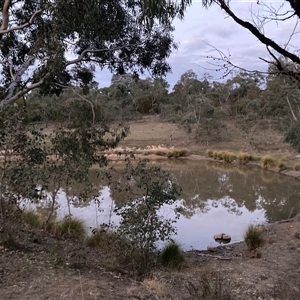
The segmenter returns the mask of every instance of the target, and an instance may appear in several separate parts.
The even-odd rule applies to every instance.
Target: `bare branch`
[[[222,9],[238,24],[247,29],[257,38],[258,38],[260,42],[267,46],[271,47],[280,54],[288,58],[292,61],[298,64],[300,64],[300,58],[296,55],[288,51],[280,46],[275,42],[264,35],[253,25],[252,24],[237,17],[232,11],[229,7],[224,0],[218,0],[218,3],[221,8]]]
[[[7,24],[6,29],[4,25],[2,30],[2,26],[4,22],[4,19],[0,29],[0,36],[4,34],[9,33],[9,32],[19,30],[24,28],[32,24],[36,16],[42,12],[42,10],[39,10],[35,12],[30,19],[29,22],[23,24],[15,27],[9,28],[8,27],[8,23]],[[4,12],[1,14],[4,15]],[[8,21],[8,19],[7,19],[7,23]],[[10,2],[9,0],[8,2]],[[8,14],[8,10],[7,13]]]

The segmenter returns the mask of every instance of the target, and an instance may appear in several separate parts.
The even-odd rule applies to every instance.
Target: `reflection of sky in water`
[[[205,249],[209,245],[218,245],[213,238],[215,234],[224,232],[231,235],[232,239],[231,242],[236,242],[242,240],[246,227],[250,224],[260,224],[266,221],[265,214],[263,209],[257,209],[251,212],[244,207],[246,206],[239,207],[234,211],[226,208],[226,203],[230,203],[231,207],[235,205],[235,200],[225,196],[222,200],[207,200],[204,213],[200,209],[196,209],[191,217],[181,216],[176,225],[179,234],[174,237],[186,250],[191,249]],[[110,190],[106,186],[101,192],[100,212],[96,203],[90,202],[86,207],[71,207],[71,212],[73,216],[81,219],[85,222],[87,229],[96,227],[103,223],[109,223],[110,217],[111,207],[114,203],[110,196]],[[58,218],[62,218],[69,213],[66,198],[64,192],[59,193],[57,201],[59,206],[57,210],[57,214]],[[168,218],[172,218],[174,214],[172,207],[166,205],[159,213]],[[111,214],[111,221],[117,225],[120,219],[117,215]]]

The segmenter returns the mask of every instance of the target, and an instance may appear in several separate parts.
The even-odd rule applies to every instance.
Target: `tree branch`
[[[6,2],[11,2],[8,0],[6,0],[4,4],[2,15],[3,15],[3,20],[2,24],[0,28],[0,37],[4,34],[13,31],[22,29],[32,24],[36,16],[42,12],[42,10],[39,10],[34,13],[31,17],[29,21],[29,22],[23,24],[15,27],[9,28],[8,27],[8,7],[6,12],[5,13],[4,9]],[[7,23],[7,24],[5,23],[6,21]],[[5,20],[4,18],[5,16]]]
[[[0,103],[0,109],[4,107],[4,106],[12,103],[22,96],[27,93],[31,90],[36,88],[43,84],[44,80],[45,80],[46,76],[44,78],[37,82],[32,84],[29,86],[24,88],[17,93],[13,96],[9,98],[7,97],[3,100]]]
[[[271,47],[280,54],[288,58],[294,62],[295,63],[300,64],[300,58],[296,55],[288,51],[281,47],[276,43],[272,40],[268,38],[258,30],[255,26],[250,23],[246,21],[244,21],[236,16],[225,2],[224,0],[217,0],[217,2],[221,8],[222,9],[237,23],[248,30],[265,45]]]
[[[75,59],[68,62],[67,61],[67,66],[81,62],[84,60],[84,56],[88,53],[95,53],[109,51],[114,51],[122,49],[127,47],[140,46],[143,44],[128,44],[130,45],[125,45],[118,47],[107,49],[86,49],[80,54],[78,58]]]
[[[5,0],[3,5],[2,14],[2,23],[0,27],[0,34],[3,31],[7,30],[9,21],[9,12],[8,12],[10,4],[10,0]]]

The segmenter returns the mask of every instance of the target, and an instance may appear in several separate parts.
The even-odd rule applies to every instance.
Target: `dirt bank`
[[[151,277],[139,282],[123,267],[114,263],[113,253],[104,252],[99,249],[89,248],[72,240],[58,239],[41,230],[16,230],[14,238],[14,245],[0,246],[0,299],[6,300],[13,299],[70,299],[74,300],[107,299],[199,299],[207,275],[212,281],[218,277],[220,288],[224,293],[230,293],[231,297],[225,299],[299,299],[300,255],[300,223],[298,219],[291,222],[278,224],[271,224],[264,230],[265,246],[253,252],[249,252],[244,242],[226,246],[219,247],[216,252],[200,251],[190,251],[185,253],[185,260],[184,268],[179,271],[160,268],[155,269]]]

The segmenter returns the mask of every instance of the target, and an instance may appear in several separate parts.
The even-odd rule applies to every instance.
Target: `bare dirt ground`
[[[60,240],[42,231],[19,231],[14,238],[17,244],[0,247],[0,299],[29,299],[33,300],[48,299],[146,299],[273,299],[299,299],[300,293],[299,286],[300,270],[300,223],[298,219],[293,222],[269,225],[264,232],[266,242],[264,246],[253,252],[249,252],[245,244],[241,243],[219,247],[216,252],[200,251],[194,251],[186,252],[184,266],[181,271],[163,269],[159,266],[150,277],[141,281],[136,280],[120,266],[114,264],[111,255],[92,248],[88,248],[71,240]],[[221,292],[206,298],[202,297],[203,288],[207,285],[206,280],[207,276],[212,288]]]
[[[297,218],[294,222],[271,224],[264,230],[265,245],[253,252],[249,252],[244,242],[231,245],[218,247],[217,252],[199,251],[186,252],[184,267],[180,270],[169,270],[158,267],[149,278],[139,281],[120,265],[116,264],[112,253],[90,248],[70,240],[59,239],[41,230],[16,229],[14,236],[15,243],[0,245],[0,300],[15,300],[70,299],[74,300],[107,299],[211,299],[219,300],[226,299],[283,299],[300,299],[300,222]],[[282,142],[282,136],[277,133],[259,132],[255,139],[257,145],[248,145],[244,150],[244,136],[232,128],[226,137],[217,142],[203,141],[196,143],[194,139],[183,130],[179,129],[176,124],[167,124],[151,119],[131,124],[131,135],[121,144],[119,149],[139,149],[140,153],[148,158],[158,158],[154,153],[141,153],[167,149],[187,149],[191,155],[203,155],[208,148],[215,150],[221,149],[235,151],[246,150],[257,154],[270,153],[277,157],[284,157],[291,168],[299,159],[295,151],[288,145]],[[208,288],[216,292],[208,296],[202,295]],[[257,147],[259,139],[262,143]]]

